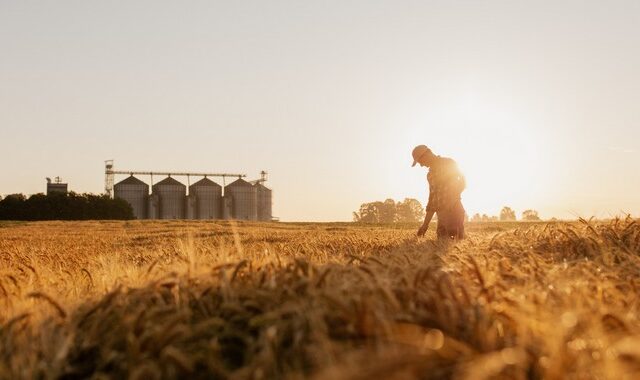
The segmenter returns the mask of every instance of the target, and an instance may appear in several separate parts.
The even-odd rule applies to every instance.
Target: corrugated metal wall
[[[260,221],[272,221],[272,190],[266,187],[262,184],[259,183],[254,186],[256,188],[257,196],[257,219]]]
[[[159,219],[160,217],[160,200],[159,196],[155,194],[151,194],[148,199],[149,199],[148,204],[148,213],[147,217],[150,219]]]
[[[246,181],[239,179],[225,187],[225,197],[230,197],[232,200],[232,218],[239,220],[250,220],[254,221],[257,220],[257,192],[255,187]]]
[[[186,186],[171,177],[168,177],[153,186],[153,193],[159,196],[160,202],[160,219],[183,219],[185,215]]]
[[[221,201],[222,209],[222,219],[226,220],[230,220],[234,218],[232,217],[233,211],[232,200],[230,196],[226,195],[222,197],[222,203]]]
[[[149,187],[147,184],[133,176],[131,176],[114,185],[114,197],[124,200],[130,204],[133,210],[134,217],[137,219],[147,219],[147,214]]]
[[[189,194],[186,198],[186,219],[193,220],[197,219],[197,200],[195,196],[196,195]]]
[[[190,196],[195,196],[197,208],[196,215],[196,219],[218,219],[222,218],[221,205],[222,191],[222,187],[216,183],[204,177],[203,179],[195,183],[189,187],[189,192]]]

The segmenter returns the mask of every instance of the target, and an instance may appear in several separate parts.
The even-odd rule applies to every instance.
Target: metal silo
[[[221,209],[222,187],[216,183],[205,177],[199,181],[193,184],[189,188],[189,196],[195,196],[196,200],[196,219],[220,219],[222,216]]]
[[[190,193],[186,198],[186,219],[192,220],[197,219],[197,201],[196,196]]]
[[[160,210],[160,200],[158,195],[156,194],[151,194],[148,198],[148,219],[159,219],[160,217],[159,208]]]
[[[227,220],[233,219],[232,214],[232,200],[230,196],[226,195],[222,197],[222,203],[221,201],[222,209],[222,219]]]
[[[230,197],[232,201],[232,218],[240,220],[250,220],[254,221],[257,220],[257,191],[255,187],[248,182],[242,179],[238,179],[225,187],[225,197]]]
[[[149,193],[149,187],[147,184],[133,176],[131,176],[114,185],[114,194],[115,198],[123,199],[130,204],[133,210],[134,217],[138,219],[143,219],[147,218],[147,205]]]
[[[171,177],[167,177],[153,186],[153,194],[159,196],[160,202],[160,219],[183,219],[185,215],[186,186]]]
[[[260,183],[253,186],[256,188],[257,196],[257,219],[260,221],[272,221],[272,190]]]

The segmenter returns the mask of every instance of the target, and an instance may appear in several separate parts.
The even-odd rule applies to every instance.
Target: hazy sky
[[[348,220],[361,203],[388,198],[426,198],[425,169],[411,168],[411,149],[418,144],[428,144],[435,153],[456,159],[467,176],[468,188],[462,196],[466,211],[496,214],[504,204],[517,210],[536,208],[543,217],[607,216],[623,211],[640,215],[640,1],[224,1],[0,1],[0,194],[44,192],[46,177],[62,176],[76,192],[102,192],[104,185],[104,160],[112,158],[119,169],[214,171],[244,172],[255,178],[262,168],[270,172],[269,187],[274,188],[274,214],[284,220]]]

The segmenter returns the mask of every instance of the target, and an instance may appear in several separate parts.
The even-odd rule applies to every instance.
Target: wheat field
[[[414,237],[416,225],[372,226],[349,224],[314,224],[162,221],[0,223],[0,379],[173,379],[178,378],[241,379],[640,379],[640,323],[638,318],[640,275],[640,224],[629,218],[603,223],[584,221],[572,223],[469,223],[467,240],[456,242],[435,242],[433,227],[422,240]]]

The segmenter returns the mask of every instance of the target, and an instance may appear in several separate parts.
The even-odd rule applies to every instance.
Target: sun
[[[463,194],[463,203],[468,214],[481,213],[497,215],[503,206],[515,207],[521,211],[524,208],[535,208],[544,196],[544,190],[549,181],[546,175],[548,163],[542,149],[544,138],[526,117],[488,102],[464,101],[462,105],[450,110],[457,118],[440,121],[446,126],[435,133],[425,133],[424,139],[436,154],[453,158],[457,162],[467,181],[467,188]]]
[[[456,159],[467,180],[467,189],[464,194],[466,209],[470,212],[478,212],[496,215],[503,206],[520,207],[526,207],[527,201],[536,199],[538,195],[537,191],[544,180],[544,165],[536,148],[535,140],[524,131],[515,128],[510,131],[498,131],[487,128],[483,133],[476,136],[471,143],[467,143],[456,155]],[[535,204],[528,206],[534,208]]]

